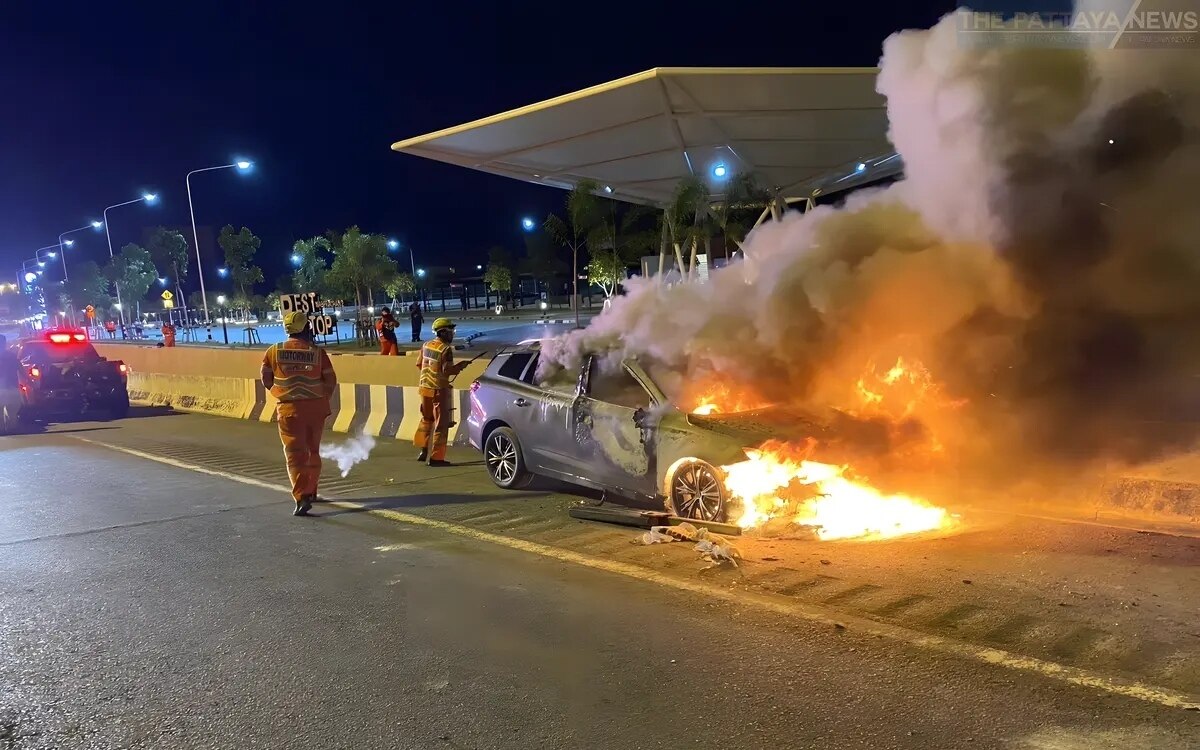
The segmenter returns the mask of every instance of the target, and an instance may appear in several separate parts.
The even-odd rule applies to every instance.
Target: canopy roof
[[[789,196],[838,166],[888,150],[885,101],[875,90],[876,68],[657,68],[594,87],[393,144],[394,150],[530,182],[569,189],[582,179],[594,179],[612,196],[633,202],[660,205],[667,203],[677,182],[690,173],[705,180],[714,194],[721,194],[723,183],[737,173],[754,172],[760,184]]]

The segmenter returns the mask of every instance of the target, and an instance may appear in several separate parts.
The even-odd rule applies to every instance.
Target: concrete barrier
[[[264,351],[201,347],[164,348],[131,344],[98,343],[96,347],[106,358],[124,361],[129,368],[129,394],[135,403],[171,407],[175,409],[264,422],[275,421],[276,401],[258,379]],[[379,437],[411,440],[420,422],[420,399],[417,387],[418,373],[415,356],[384,357],[372,354],[329,354],[340,383],[331,401],[331,414],[326,427],[336,432],[353,433],[360,431]],[[449,439],[455,444],[465,444],[466,434],[462,429],[469,406],[469,384],[485,370],[490,359],[481,357],[457,377],[454,394],[457,411]]]

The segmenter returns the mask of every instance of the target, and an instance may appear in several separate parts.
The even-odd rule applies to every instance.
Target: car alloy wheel
[[[715,469],[704,461],[692,460],[679,466],[672,477],[670,488],[670,500],[672,513],[679,517],[710,521],[722,521],[725,511],[724,494],[720,477]]]
[[[489,433],[485,441],[484,458],[489,474],[496,485],[506,489],[527,487],[532,477],[525,467],[518,439],[513,431],[507,427],[498,427]]]

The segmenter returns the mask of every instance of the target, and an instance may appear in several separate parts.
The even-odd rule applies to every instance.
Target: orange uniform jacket
[[[270,392],[281,403],[315,399],[327,399],[336,391],[337,379],[325,349],[302,339],[290,338],[282,343],[269,346],[263,361],[264,370],[270,370],[273,374],[273,382]]]

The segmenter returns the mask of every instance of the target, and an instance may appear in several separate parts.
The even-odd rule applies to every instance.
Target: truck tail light
[[[41,375],[40,369],[35,366],[29,368],[28,371],[29,377],[33,379],[40,379]]]
[[[122,375],[127,375],[129,370],[127,365],[123,362],[119,364],[119,370]]]

